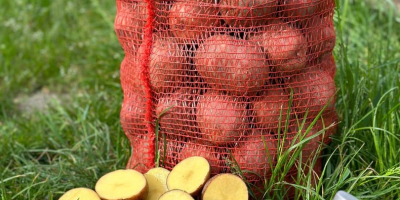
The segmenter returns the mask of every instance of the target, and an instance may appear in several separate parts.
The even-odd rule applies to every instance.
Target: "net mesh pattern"
[[[285,143],[284,148],[289,148],[299,132],[298,122],[306,118],[306,128],[325,106],[322,117],[306,136],[310,136],[338,121],[334,106],[336,89],[334,79],[336,68],[332,52],[335,45],[335,31],[333,25],[334,0],[177,0],[173,1],[153,0],[117,0],[117,12],[115,20],[115,30],[120,43],[126,54],[120,68],[121,80],[124,96],[121,114],[121,124],[133,147],[132,155],[127,167],[145,172],[155,165],[155,153],[160,152],[160,164],[169,170],[183,159],[190,156],[204,156],[212,166],[212,174],[231,172],[237,167],[267,177],[276,162],[278,143]],[[329,143],[329,137],[336,132],[336,127],[331,127],[323,135],[313,138],[303,149],[303,161],[313,156],[320,142]],[[249,181],[261,181],[252,173],[244,173]],[[155,123],[160,114],[158,139],[156,137]],[[288,127],[284,142],[282,137],[286,124]]]

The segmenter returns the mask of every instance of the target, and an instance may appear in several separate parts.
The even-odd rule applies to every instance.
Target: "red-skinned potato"
[[[120,114],[121,124],[124,131],[128,138],[131,139],[132,136],[138,134],[146,134],[147,128],[145,119],[146,109],[146,104],[147,100],[144,93],[128,92],[130,93],[124,93],[124,99],[121,110]]]
[[[222,90],[227,92],[232,95],[253,95],[262,89],[264,83],[268,80],[269,68],[261,48],[251,41],[242,40],[228,35],[214,35],[205,40],[199,47],[196,52],[194,60],[197,70],[204,79],[206,83],[216,90]]]
[[[227,24],[231,26],[238,27],[246,27],[264,25],[269,18],[273,17],[274,12],[276,12],[278,0],[220,0],[220,12],[222,17]]]
[[[304,115],[308,109],[308,117],[315,117],[323,109],[325,105],[329,103],[325,110],[326,111],[334,109],[335,100],[335,96],[336,90],[334,81],[331,76],[327,73],[318,69],[313,69],[315,70],[305,71],[294,76],[290,78],[289,83],[289,89],[292,88],[293,90],[293,107],[299,115]]]
[[[204,39],[207,32],[211,31],[212,28],[219,25],[220,21],[218,17],[218,11],[217,7],[213,6],[213,0],[207,0],[185,1],[175,1],[169,13],[169,24],[170,30],[174,35],[178,39],[188,43],[192,41],[196,41],[198,39]]]
[[[244,135],[247,129],[248,119],[247,112],[246,108],[247,104],[239,99],[227,95],[223,95],[212,92],[208,92],[200,97],[197,106],[196,120],[199,128],[201,132],[201,136],[205,139],[216,145],[222,146],[234,143],[235,141],[239,140],[240,137]]]
[[[325,54],[320,57],[320,68],[327,73],[334,79],[336,72],[336,63],[334,57],[332,53],[327,53],[329,54]]]
[[[123,1],[119,4],[117,14],[115,20],[114,27],[118,38],[122,46],[127,53],[131,53],[134,55],[136,54],[137,46],[141,44],[143,40],[144,29],[146,24],[146,20],[148,16],[147,3],[144,1]],[[167,3],[161,3],[161,1],[157,1],[155,4],[155,12],[156,16],[155,20],[154,29],[157,30],[165,29],[167,19],[168,7]]]
[[[321,9],[321,2],[325,0],[282,0],[283,13],[285,17],[289,18],[291,20],[301,19],[312,15],[315,13],[318,13]]]
[[[317,16],[308,20],[307,26],[305,26],[305,33],[308,43],[310,55],[317,57],[323,54],[332,52],[335,46],[336,40],[336,35],[332,19],[328,19],[328,17],[323,17]]]
[[[188,88],[183,88],[169,95],[165,94],[159,98],[156,109],[157,118],[164,110],[164,114],[160,118],[160,124],[163,133],[164,131],[168,134],[181,134],[181,130],[191,135],[196,135],[195,112],[195,91]]]
[[[255,129],[252,134],[245,138],[244,142],[240,142],[239,146],[234,149],[232,154],[241,170],[248,181],[261,180],[259,179],[265,177],[271,173],[271,165],[274,165],[276,161],[277,145],[277,141],[272,135],[266,134],[261,134],[261,131]],[[252,173],[247,173],[243,172],[244,170],[254,172]],[[263,135],[265,141],[265,145],[262,136]]]
[[[214,147],[193,143],[195,142],[188,142],[186,143],[185,143],[181,150],[181,151],[178,155],[178,160],[180,161],[186,158],[194,156],[200,156],[206,158],[209,163],[211,167],[211,173],[214,175],[220,173],[223,168],[223,163],[221,159],[220,153]]]
[[[303,34],[300,31],[290,24],[285,23],[282,21],[276,20],[266,28],[266,31],[262,35],[262,46],[264,51],[267,55],[272,67],[278,72],[295,72],[300,70],[306,67],[307,59],[306,55],[307,51],[307,41]]]
[[[256,123],[257,127],[261,127],[260,128],[277,132],[279,127],[279,120],[281,124],[281,128],[284,128],[287,118],[287,112],[289,108],[289,97],[287,93],[283,89],[279,88],[270,88],[263,96],[255,98],[253,109],[254,116],[254,120]],[[281,120],[278,119],[281,118]]]
[[[182,76],[187,68],[187,62],[185,53],[183,50],[182,46],[180,46],[174,38],[169,37],[163,38],[156,36],[154,40],[149,59],[150,60],[149,64],[150,82],[152,90],[157,93],[162,92],[172,92],[182,81]],[[137,65],[144,55],[146,46],[143,43],[138,50]],[[136,72],[139,74],[139,76],[134,76],[140,78],[140,70]]]
[[[125,57],[121,64],[120,71],[120,78],[122,89],[124,93],[125,94],[134,93],[139,94],[143,96],[145,96],[145,88],[143,84],[141,79],[139,77],[142,75],[138,74],[140,67],[140,66],[137,61],[137,60],[131,57]]]
[[[132,135],[127,137],[130,141],[132,147],[132,151],[131,156],[127,164],[127,168],[130,169],[134,169],[142,173],[148,172],[147,171],[154,166],[147,165],[152,162],[149,160],[150,156],[150,152],[147,152],[150,148],[149,142],[147,137],[140,135]]]

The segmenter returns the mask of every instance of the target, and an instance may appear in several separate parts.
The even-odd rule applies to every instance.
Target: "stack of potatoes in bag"
[[[117,0],[118,10],[115,21],[115,31],[126,54],[121,66],[120,74],[124,97],[121,113],[121,124],[133,148],[128,167],[144,172],[154,166],[154,153],[158,153],[161,166],[171,170],[179,161],[192,156],[202,156],[208,160],[213,175],[221,173],[232,172],[240,168],[248,182],[262,183],[270,174],[276,163],[279,150],[283,151],[299,141],[299,135],[311,136],[319,134],[307,143],[302,151],[302,163],[314,156],[320,143],[329,143],[329,137],[337,131],[333,125],[338,121],[334,106],[336,89],[334,84],[335,62],[332,54],[335,44],[335,31],[333,25],[334,0],[176,0],[172,1],[150,0]],[[321,116],[309,132],[305,131],[322,110]],[[152,140],[156,121],[159,129],[156,140]],[[304,119],[305,124],[300,131],[300,126]],[[297,170],[293,169],[293,176]]]

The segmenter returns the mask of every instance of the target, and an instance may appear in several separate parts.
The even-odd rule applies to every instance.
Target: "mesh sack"
[[[151,0],[117,0],[117,12],[115,20],[115,30],[125,54],[120,70],[124,99],[121,112],[121,124],[132,145],[132,155],[127,167],[144,172],[155,166],[155,153],[160,153],[160,164],[170,170],[181,160],[190,156],[203,156],[210,162],[213,174],[236,171],[238,167],[243,170],[254,172],[243,174],[249,182],[261,183],[270,173],[276,162],[278,143],[287,125],[287,132],[284,143],[293,144],[297,134],[303,132],[298,130],[298,122],[306,118],[306,127],[325,108],[321,118],[310,131],[309,136],[337,122],[336,112],[334,107],[335,97],[334,77],[336,69],[332,51],[335,45],[335,31],[333,25],[334,0],[177,0],[173,1]],[[334,127],[325,131],[323,135],[313,138],[303,149],[303,161],[314,155],[319,144],[329,142],[329,137],[336,132]],[[155,122],[159,118],[159,131],[156,137]],[[262,137],[266,140],[265,146]]]

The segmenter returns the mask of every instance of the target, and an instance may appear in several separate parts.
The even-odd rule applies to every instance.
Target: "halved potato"
[[[248,190],[246,185],[242,179],[235,175],[227,173],[223,174],[219,174],[210,179],[206,184],[203,189],[202,194],[202,200],[226,200],[230,199],[241,200],[249,200]]]
[[[100,200],[100,198],[95,191],[92,190],[88,188],[84,188],[80,187],[82,188],[75,188],[68,191],[62,195],[59,199],[60,200],[78,200],[76,199],[83,200]]]
[[[125,200],[141,200],[146,198],[148,193],[148,184],[144,175],[139,172],[135,170],[129,169],[124,170],[118,170],[108,173],[104,175],[98,180],[96,184],[95,189],[97,193],[101,199],[110,200],[124,199]]]
[[[197,156],[193,156],[183,160],[174,167],[169,175],[167,179],[167,185],[169,190],[179,189],[184,191],[188,193],[193,196],[199,194],[206,181],[210,178],[210,173],[211,169],[210,165],[206,159],[202,157]]]
[[[147,181],[149,187],[148,194],[146,198],[146,200],[157,200],[159,199],[161,195],[162,195],[169,190],[168,189],[166,183],[167,178],[170,172],[169,170],[160,167],[151,169],[145,174],[144,175]]]
[[[181,190],[170,190],[162,195],[159,199],[160,200],[194,200],[194,198],[189,194]]]

